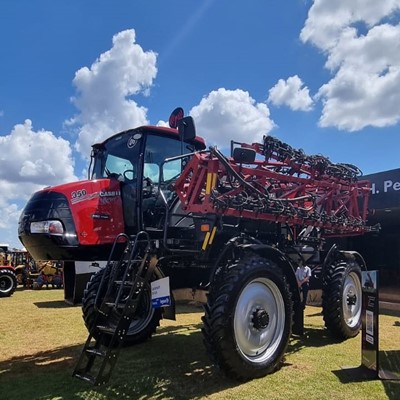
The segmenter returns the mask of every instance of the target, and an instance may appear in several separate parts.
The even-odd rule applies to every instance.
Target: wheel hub
[[[347,297],[347,304],[350,306],[356,305],[357,303],[357,298],[356,294],[348,294]]]
[[[257,310],[253,312],[252,321],[253,325],[255,329],[260,330],[267,328],[269,324],[270,320],[268,313],[263,309],[257,309]]]

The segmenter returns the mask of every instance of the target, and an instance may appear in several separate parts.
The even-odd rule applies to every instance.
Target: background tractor
[[[36,262],[36,268],[35,272],[31,272],[29,276],[30,281],[32,289],[40,289],[45,286],[47,289],[48,287],[61,289],[63,285],[62,263],[54,261],[43,261],[41,260]]]
[[[8,244],[1,244],[0,247],[0,297],[8,297],[12,295],[15,291],[17,286],[17,281],[16,272],[14,267],[11,262],[11,257],[8,248]]]
[[[43,189],[32,196],[22,213],[19,224],[19,238],[36,259],[64,260],[66,280],[68,262],[106,260],[105,266],[92,275],[85,289],[82,307],[84,320],[90,334],[73,375],[96,384],[107,382],[122,344],[135,344],[150,338],[162,318],[175,318],[174,300],[169,292],[183,287],[206,291],[207,295],[202,331],[206,348],[211,358],[227,375],[240,380],[256,378],[275,371],[281,364],[291,334],[303,332],[303,309],[295,274],[296,268],[305,262],[319,274],[313,277],[322,288],[322,310],[326,327],[331,334],[342,340],[357,335],[361,325],[361,271],[367,269],[363,258],[358,252],[339,250],[334,238],[363,234],[374,229],[366,224],[370,184],[360,178],[359,168],[349,164],[337,164],[320,155],[308,155],[270,136],[264,136],[260,143],[231,143],[231,156],[226,156],[216,148],[207,149],[203,140],[196,135],[193,119],[185,116],[179,107],[170,116],[170,128],[145,126],[119,133],[93,146],[88,180]],[[164,293],[161,300],[156,296],[161,287]],[[165,306],[157,308],[157,299]]]
[[[18,285],[23,285],[23,287],[32,288],[32,283],[35,277],[36,269],[36,263],[27,250],[12,250],[8,252],[9,264],[14,267]]]

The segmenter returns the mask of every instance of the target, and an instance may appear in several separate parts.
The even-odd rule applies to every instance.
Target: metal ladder
[[[144,289],[150,280],[154,269],[153,263],[149,262],[151,247],[151,243],[147,232],[141,231],[131,239],[125,234],[121,233],[116,238],[107,263],[105,272],[100,283],[95,302],[96,316],[72,376],[98,386],[107,383],[110,378],[121,348],[132,321],[136,314]],[[123,253],[118,262],[112,261],[116,246],[121,241],[121,237],[128,241]],[[107,321],[112,320],[114,324],[98,324],[99,315]],[[99,299],[101,293],[106,289],[103,299]]]

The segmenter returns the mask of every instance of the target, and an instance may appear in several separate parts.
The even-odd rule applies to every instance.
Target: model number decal
[[[71,194],[71,198],[73,199],[77,199],[85,196],[87,193],[85,189],[80,189],[82,190],[73,191]]]
[[[72,204],[76,204],[81,202],[86,201],[99,197],[99,193],[97,192],[91,194],[87,194],[87,192],[85,189],[81,189],[73,192],[71,192],[71,202]]]

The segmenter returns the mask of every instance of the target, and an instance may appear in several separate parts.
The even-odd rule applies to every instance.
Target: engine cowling
[[[116,235],[125,231],[120,186],[119,181],[112,179],[99,179],[82,181],[46,188],[35,193],[27,203],[20,217],[18,229],[19,238],[25,247],[36,260],[86,260],[107,259],[109,253]]]

